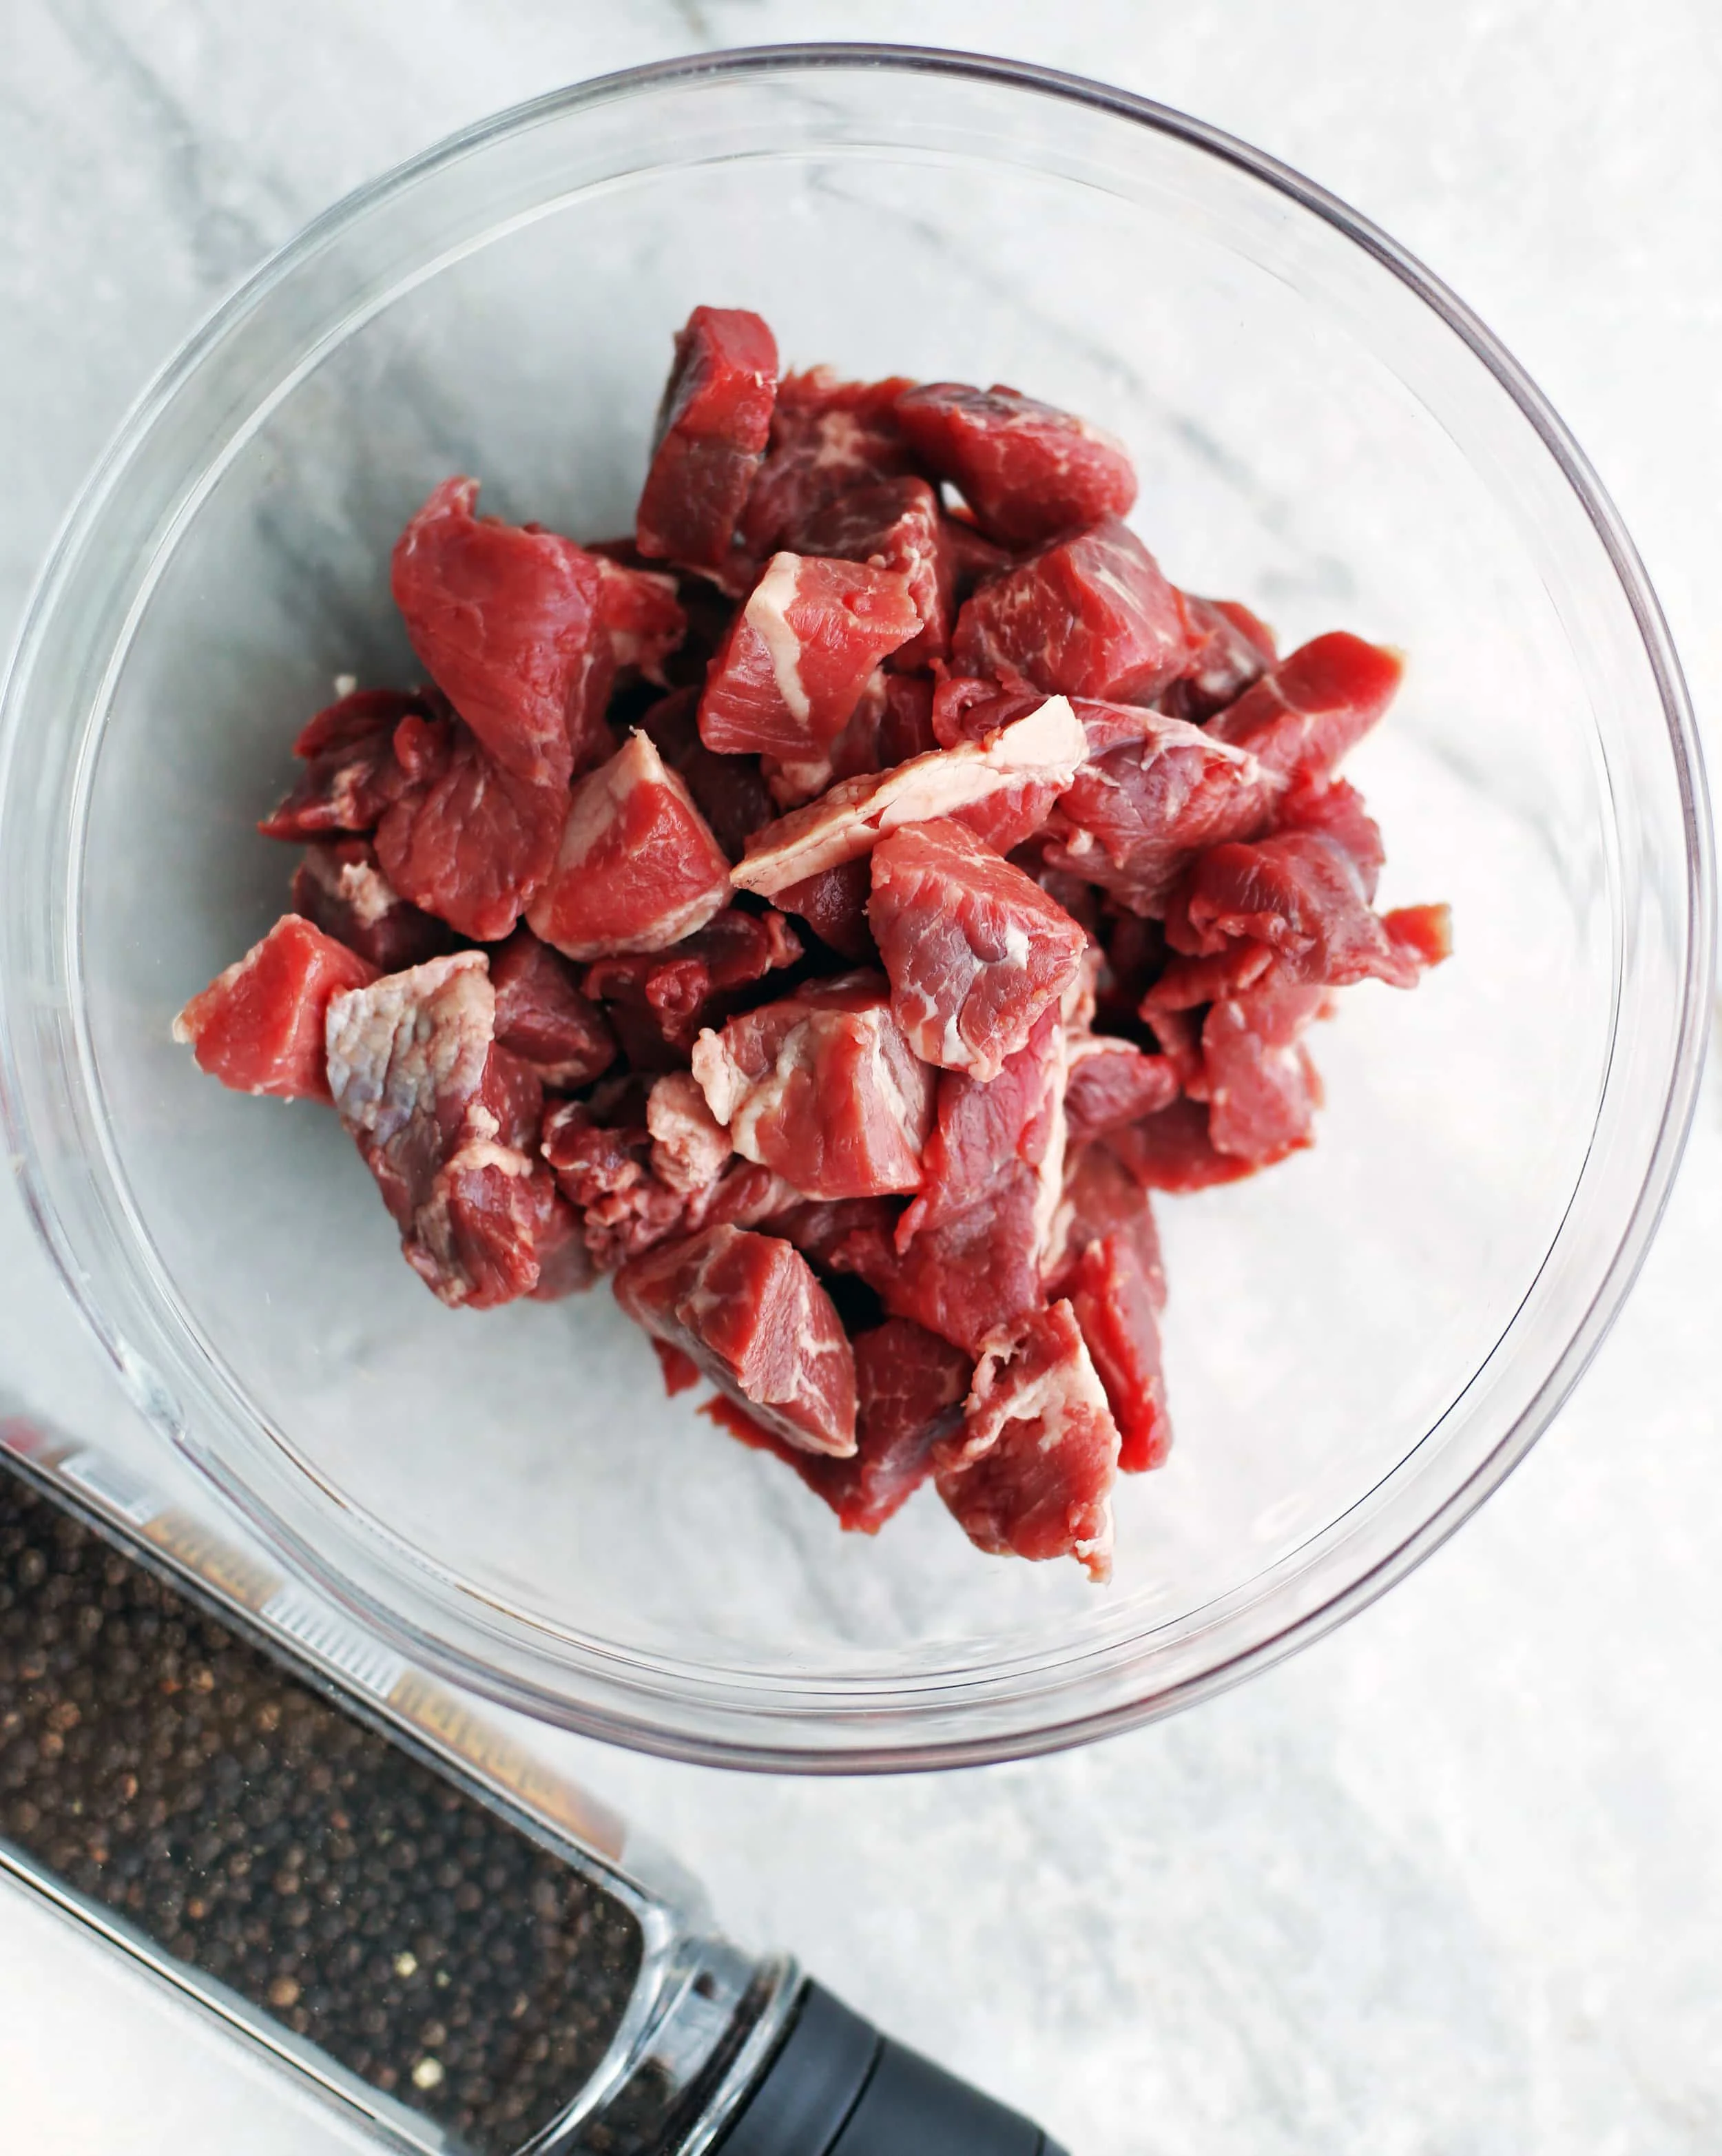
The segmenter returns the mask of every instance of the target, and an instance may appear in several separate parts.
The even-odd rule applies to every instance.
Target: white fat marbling
[[[551,1742],[705,1875],[727,1919],[752,1939],[787,1942],[857,2003],[1038,2115],[1083,2156],[1693,2156],[1722,2147],[1722,1534],[1713,1345],[1722,1247],[1722,1103],[1713,1084],[1668,1222],[1627,1313],[1555,1430],[1459,1539],[1377,1609],[1297,1662],[1192,1715],[1078,1754],[980,1774],[871,1784],[734,1778]],[[229,284],[331,198],[459,124],[561,81],[699,46],[857,33],[992,47],[1123,82],[1262,142],[1361,205],[1456,284],[1547,388],[1612,485],[1671,614],[1701,713],[1722,712],[1722,531],[1714,506],[1722,456],[1722,54],[1714,0],[1643,0],[1627,33],[1612,0],[1386,8],[1363,0],[1099,0],[1053,11],[1034,0],[643,0],[630,8],[444,0],[309,0],[284,11],[181,0],[12,0],[0,82],[1,633],[9,634],[58,516],[142,379]],[[0,1892],[0,2146],[146,2156],[336,2149],[341,2130],[9,1889]],[[120,1398],[0,1186],[0,1379],[93,1432],[120,1430]]]

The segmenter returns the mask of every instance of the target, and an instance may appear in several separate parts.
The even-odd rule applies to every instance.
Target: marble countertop
[[[983,1772],[860,1784],[723,1776],[557,1739],[559,1754],[704,1875],[724,1918],[748,1940],[786,1943],[857,2005],[1042,2118],[1078,2156],[1678,2155],[1722,2147],[1722,1423],[1710,1358],[1722,1240],[1722,1106],[1713,1076],[1668,1220],[1626,1314],[1556,1426],[1477,1520],[1391,1597],[1309,1654],[1183,1718],[1065,1757]],[[8,484],[0,526],[0,634],[10,634],[56,523],[136,389],[218,295],[331,198],[469,119],[564,81],[697,47],[853,35],[978,46],[1113,80],[1214,121],[1325,182],[1408,244],[1475,305],[1549,392],[1613,490],[1667,607],[1703,720],[1721,711],[1722,466],[1722,20],[1709,0],[1642,0],[1628,30],[1607,0],[1386,9],[1355,0],[1198,0],[1156,10],[1132,0],[950,0],[934,12],[896,0],[640,0],[626,10],[527,0],[310,0],[279,12],[186,0],[12,0],[0,87],[0,440]],[[76,2152],[317,2151],[354,2143],[330,2120],[33,1902],[0,1889],[0,2143]],[[93,1430],[123,1410],[3,1183],[0,1191],[0,1383]]]

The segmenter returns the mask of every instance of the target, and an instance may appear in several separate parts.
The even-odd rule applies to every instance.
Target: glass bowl
[[[34,602],[6,701],[0,920],[6,1112],[36,1218],[137,1401],[282,1555],[419,1660],[541,1716],[597,1734],[712,1762],[838,1770],[996,1758],[1092,1737],[1196,1699],[1322,1632],[1407,1570],[1482,1500],[1545,1427],[1621,1303],[1668,1193],[1695,1096],[1709,972],[1710,860],[1697,741],[1658,605],[1611,506],[1547,404],[1459,302],[1363,219],[1262,155],[1145,100],[1019,65],[884,48],[811,47],[679,61],[560,92],[464,134],[329,212],[224,305],[144,398],[80,501]],[[390,542],[435,480],[477,473],[488,509],[594,537],[628,526],[672,331],[696,301],[757,307],[793,362],[1021,384],[1121,434],[1142,475],[1136,524],[1180,584],[1244,598],[1292,642],[1343,624],[1411,655],[1400,705],[1352,762],[1390,846],[1384,904],[1451,899],[1458,952],[1412,997],[1361,987],[1315,1043],[1328,1092],[1317,1147],[1252,1183],[1165,1204],[1173,1460],[1120,1491],[1115,1583],[979,1555],[925,1491],[878,1540],[846,1535],[794,1479],[663,1394],[651,1350],[601,1291],[571,1304],[450,1314],[406,1270],[370,1179],[328,1113],[223,1094],[169,1038],[172,1012],[282,910],[290,860],[253,827],[290,780],[290,739],[336,677],[413,678],[386,587]]]

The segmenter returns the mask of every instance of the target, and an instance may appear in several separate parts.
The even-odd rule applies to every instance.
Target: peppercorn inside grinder
[[[305,1589],[275,1577],[100,1455],[15,1417],[0,1419],[0,1867],[42,1892],[404,2148],[491,2156],[690,2156],[713,2148],[739,2156],[1060,2156],[1038,2128],[885,2037],[781,1957],[750,1957],[713,1930],[697,1886],[607,1813]]]

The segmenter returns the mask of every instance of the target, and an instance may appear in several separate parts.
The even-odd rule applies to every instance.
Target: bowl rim
[[[314,1548],[159,1413],[179,1450],[276,1548],[290,1548],[304,1573],[409,1655],[478,1691],[592,1737],[689,1762],[756,1770],[843,1774],[947,1768],[1044,1753],[1144,1724],[1226,1689],[1324,1636],[1403,1578],[1455,1532],[1527,1454],[1583,1374],[1631,1289],[1665,1209],[1695,1110],[1707,1035],[1714,895],[1714,855],[1701,745],[1673,640],[1638,553],[1590,461],[1540,391],[1473,311],[1407,250],[1342,200],[1284,162],[1204,121],[1135,93],[1035,63],[894,43],[801,41],[684,55],[593,77],[511,106],[461,129],[342,197],[302,228],[212,310],[136,398],[67,513],[27,605],[0,696],[0,798],[3,798],[29,675],[56,607],[136,453],[183,383],[216,346],[325,243],[424,177],[510,135],[618,98],[685,85],[821,70],[890,72],[962,80],[1054,99],[1139,125],[1233,166],[1325,223],[1391,273],[1471,351],[1532,428],[1586,513],[1631,610],[1663,711],[1684,833],[1685,954],[1676,1039],[1645,1175],[1595,1291],[1534,1395],[1465,1480],[1371,1565],[1271,1633],[1147,1697],[975,1737],[915,1738],[912,1727],[853,1748],[818,1742],[706,1737],[613,1707],[580,1705],[419,1629],[334,1571]],[[0,1116],[29,1213],[84,1318],[127,1378],[126,1346],[114,1336],[30,1148],[13,1028],[0,1000]]]

